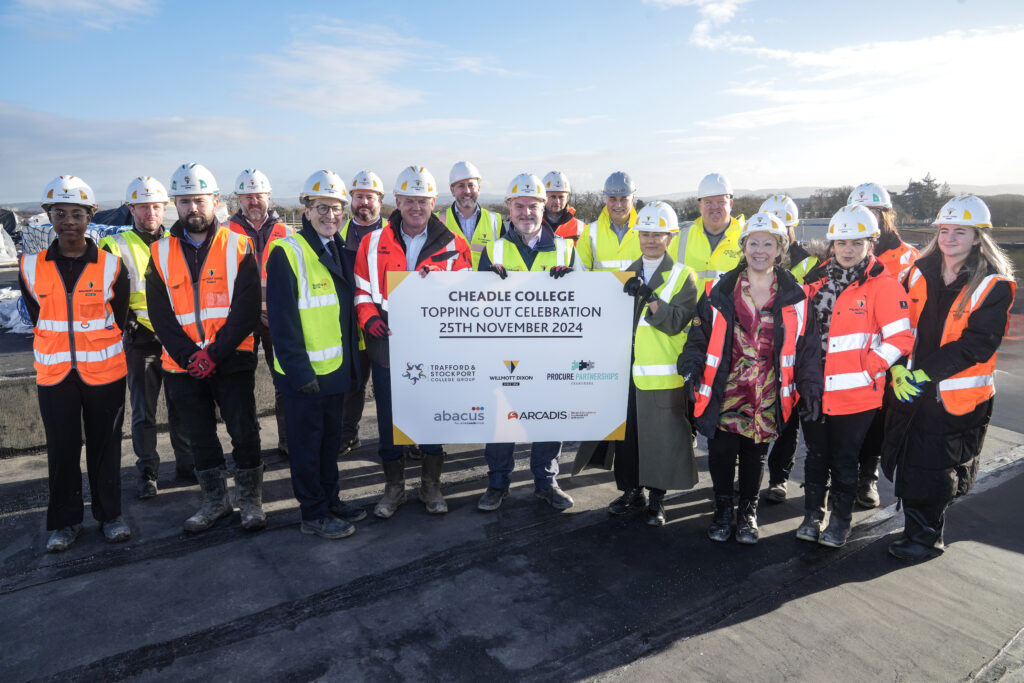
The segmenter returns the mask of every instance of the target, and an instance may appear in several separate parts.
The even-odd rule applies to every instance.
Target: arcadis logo
[[[434,421],[438,422],[465,425],[478,425],[483,424],[486,419],[485,410],[483,406],[473,406],[468,409],[459,411],[450,411],[442,410],[434,414]]]
[[[568,411],[508,411],[506,418],[509,421],[527,421],[564,420],[568,418]]]

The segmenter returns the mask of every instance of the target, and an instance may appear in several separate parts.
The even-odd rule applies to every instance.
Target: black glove
[[[549,269],[550,276],[557,279],[562,277],[568,274],[572,269],[567,266],[555,266]]]
[[[315,377],[312,381],[300,387],[299,387],[298,391],[303,394],[314,394],[319,392],[319,385],[318,381]]]
[[[490,265],[490,271],[498,275],[502,280],[506,279],[508,275],[508,271],[504,266],[500,265]]]
[[[653,290],[643,282],[639,276],[634,276],[624,284],[623,291],[628,295],[639,298],[644,301],[649,301],[654,295]]]
[[[806,422],[817,422],[821,417],[821,399],[818,397],[806,397],[801,397],[798,407],[800,418]]]
[[[692,377],[685,377],[684,382],[683,389],[686,399],[692,404],[696,404],[696,387]]]

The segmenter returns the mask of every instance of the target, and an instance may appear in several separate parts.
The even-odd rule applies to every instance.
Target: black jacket
[[[510,222],[507,230],[502,237],[513,244],[517,249],[527,268],[531,268],[539,252],[556,251],[555,234],[552,228],[546,223],[542,223],[540,237],[534,248],[528,247]],[[481,253],[477,271],[487,271],[491,268],[492,264],[486,250]],[[576,251],[572,248],[570,263],[570,267],[576,268]],[[571,248],[573,242],[567,241],[567,248]]]
[[[216,336],[216,340],[207,347],[210,357],[217,365],[217,372],[229,372],[255,369],[256,359],[254,352],[238,350],[238,346],[253,332],[259,320],[261,311],[261,287],[259,265],[251,252],[244,257],[239,267],[233,290],[231,307],[226,320]],[[169,354],[180,367],[186,367],[191,356],[201,349],[187,334],[177,320],[163,280],[151,261],[146,273],[147,308],[155,331]],[[171,227],[170,234],[178,239],[194,287],[199,279],[200,271],[208,253],[211,240],[216,231],[229,229],[213,222],[204,242],[198,247],[192,245],[184,235],[184,225],[180,219]]]
[[[285,374],[273,371],[274,386],[283,393],[293,393],[316,378],[320,387],[320,395],[342,394],[358,384],[359,377],[358,348],[358,329],[354,312],[354,285],[353,268],[356,254],[344,248],[339,234],[333,238],[340,254],[341,266],[337,265],[309,221],[303,216],[300,236],[305,239],[331,273],[338,298],[343,349],[342,366],[331,374],[316,376],[307,355],[297,302],[298,282],[286,255],[281,247],[272,248],[267,265],[267,309],[271,336],[274,341],[274,353]]]
[[[699,386],[705,369],[707,349],[712,328],[712,308],[717,309],[728,323],[720,362],[714,378],[709,404],[704,412],[696,421],[699,431],[708,438],[713,438],[718,425],[721,401],[730,372],[735,319],[733,293],[745,265],[740,265],[722,276],[709,293],[701,298],[697,305],[697,312],[688,334],[687,342],[677,364],[680,375]],[[802,397],[820,400],[823,393],[823,372],[820,341],[813,307],[808,305],[804,335],[798,339],[794,369],[795,382]],[[785,330],[782,315],[782,308],[807,298],[803,288],[789,271],[776,265],[777,294],[774,301],[773,360],[775,370],[777,395],[781,389],[780,360]],[[776,423],[780,430],[782,425],[781,401],[776,401]]]

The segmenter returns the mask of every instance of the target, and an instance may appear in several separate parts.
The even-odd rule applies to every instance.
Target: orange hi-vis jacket
[[[901,241],[900,246],[887,250],[876,256],[891,276],[895,278],[898,282],[903,282],[910,269],[919,256],[919,252],[916,248]]]
[[[796,386],[795,367],[798,339],[805,334],[808,309],[809,298],[802,298],[799,302],[781,307],[781,312],[784,331],[781,351],[778,355],[779,361],[779,400],[783,424],[788,421],[799,398]],[[732,334],[732,323],[715,307],[711,305],[712,319],[712,326],[707,348],[705,366],[694,406],[694,417],[702,416],[710,402],[715,378],[722,361],[722,356],[727,334]]]
[[[954,415],[965,415],[995,395],[994,374],[997,354],[993,353],[991,357],[937,383],[938,396],[947,412]],[[1007,282],[1015,295],[1016,285],[1014,279],[993,273],[984,278],[972,292],[968,293],[965,286],[953,303],[943,326],[940,346],[960,339],[966,329],[970,315],[982,305],[994,286],[1001,281]],[[908,294],[910,298],[910,324],[916,340],[918,323],[927,300],[927,286],[925,278],[917,267],[912,267],[907,280]],[[965,295],[971,297],[961,316],[957,316],[956,312]],[[914,355],[912,351],[907,367],[913,369]],[[1007,317],[1007,328],[1001,332],[1005,335],[1010,322]]]
[[[201,276],[197,288],[193,281],[178,238],[172,234],[151,244],[152,264],[165,286],[177,321],[184,331],[201,349],[214,342],[219,329],[223,326],[228,316],[239,266],[246,255],[252,252],[251,239],[221,226],[212,238],[209,249],[200,272]],[[165,348],[162,355],[164,369],[170,372],[185,372],[172,358]],[[246,351],[254,351],[254,338],[250,333],[237,348]]]
[[[296,230],[281,222],[273,224],[263,249],[263,253],[259,257],[261,282],[262,302],[262,309],[265,314],[266,310],[266,298],[267,276],[266,266],[270,251],[271,246],[275,240],[285,237],[289,237],[295,234]],[[227,227],[233,232],[244,236],[248,236],[244,227],[233,220],[228,220]]]
[[[832,415],[854,414],[881,407],[888,368],[910,352],[914,339],[910,323],[908,298],[904,289],[873,255],[870,259],[863,276],[846,287],[835,302],[829,327],[828,346],[824,358],[824,392],[822,404],[823,414]],[[809,297],[813,297],[825,282],[825,278],[806,284]]]
[[[567,207],[566,212],[572,216],[564,222],[558,225],[555,229],[555,234],[566,239],[571,239],[574,243],[578,240],[587,224],[586,222],[582,221],[575,216],[576,211],[574,207]]]
[[[116,324],[111,304],[114,283],[122,265],[119,258],[100,249],[96,263],[87,263],[72,292],[68,293],[54,262],[46,259],[48,249],[33,255],[22,255],[21,276],[40,307],[33,345],[37,384],[47,386],[58,384],[74,368],[84,382],[91,385],[108,384],[127,376],[127,365],[122,343],[122,331]]]

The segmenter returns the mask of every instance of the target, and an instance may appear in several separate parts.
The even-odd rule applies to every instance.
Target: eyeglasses
[[[314,206],[319,216],[327,216],[328,214],[343,215],[345,210],[345,206],[321,205],[316,205]]]
[[[51,219],[56,220],[64,220],[69,217],[76,222],[81,222],[91,218],[90,213],[80,210],[75,210],[70,212],[60,209],[52,209],[50,212]]]

